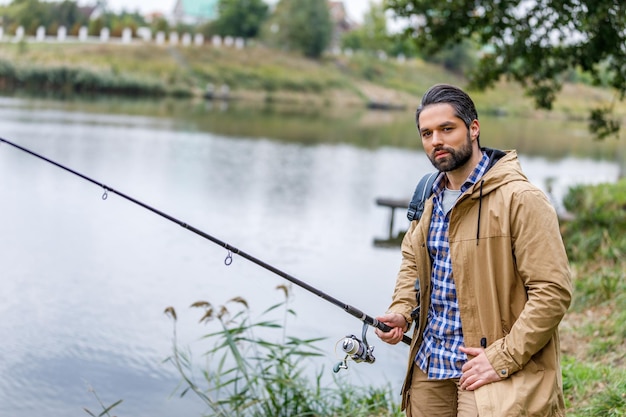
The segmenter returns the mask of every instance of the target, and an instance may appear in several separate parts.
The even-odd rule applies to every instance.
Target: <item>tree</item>
[[[275,14],[275,22],[271,25],[276,28],[278,39],[282,45],[300,51],[306,56],[312,58],[319,58],[327,48],[331,40],[333,27],[328,6],[327,0],[280,0],[276,7]]]
[[[5,24],[8,23],[13,29],[19,26],[23,26],[27,34],[34,35],[39,26],[48,27],[52,22],[49,5],[42,3],[38,0],[16,0],[6,7],[3,18]]]
[[[11,4],[5,7],[2,13],[5,25],[8,23],[9,27],[23,26],[27,34],[34,35],[39,27],[44,26],[49,34],[54,34],[60,26],[64,26],[71,34],[74,28],[77,33],[79,27],[88,25],[88,17],[81,13],[76,1],[66,0],[59,2],[46,2],[38,0],[14,0]]]
[[[88,21],[87,17],[81,13],[75,1],[65,0],[63,2],[51,4],[51,13],[55,22],[69,29],[76,25],[87,25]]]
[[[409,25],[404,34],[412,38],[425,53],[434,53],[445,45],[457,44],[466,39],[472,39],[489,49],[481,58],[475,70],[469,74],[471,88],[485,89],[491,87],[504,76],[508,77],[521,84],[539,108],[551,109],[557,94],[561,89],[566,73],[579,70],[590,75],[594,84],[613,88],[616,94],[613,103],[591,110],[590,128],[599,139],[619,132],[620,122],[611,115],[615,102],[624,100],[626,93],[626,3],[620,0],[466,0],[435,2],[429,0],[384,0],[386,7],[402,18],[408,18]]]
[[[383,51],[387,52],[391,49],[392,41],[388,35],[387,22],[384,9],[382,4],[375,4],[370,2],[370,6],[369,10],[364,16],[363,24],[345,34],[342,39],[342,46],[346,48],[357,50],[361,49],[375,52],[379,51]]]
[[[212,26],[217,33],[223,36],[227,36],[240,37],[246,39],[257,37],[261,27],[268,15],[268,5],[262,0],[220,0],[218,4],[218,10],[219,16]]]

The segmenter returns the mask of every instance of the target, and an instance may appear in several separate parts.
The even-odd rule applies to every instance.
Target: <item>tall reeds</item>
[[[191,305],[204,311],[200,323],[216,320],[220,328],[202,337],[210,346],[205,353],[207,368],[200,371],[202,377],[199,381],[194,375],[198,373],[190,352],[181,348],[176,335],[176,313],[173,307],[167,307],[166,312],[174,321],[174,336],[173,355],[168,358],[181,376],[180,396],[193,392],[209,407],[213,416],[291,417],[298,416],[401,416],[398,406],[391,399],[390,389],[384,388],[359,388],[341,383],[335,376],[329,386],[323,383],[323,368],[311,373],[312,359],[323,356],[316,344],[321,338],[303,339],[286,334],[285,324],[288,317],[295,316],[295,312],[289,308],[286,301],[270,306],[257,321],[251,317],[246,301],[237,297],[217,309],[207,301],[197,302]],[[281,307],[285,313],[282,322],[263,318]],[[228,306],[236,305],[237,310],[233,314]],[[288,290],[281,285],[288,299]]]

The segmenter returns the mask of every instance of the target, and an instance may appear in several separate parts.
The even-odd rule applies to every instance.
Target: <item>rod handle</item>
[[[388,332],[393,329],[384,323],[381,322],[353,307],[348,305],[344,305],[344,310],[355,317],[359,318],[364,322],[369,325],[378,328],[384,332]],[[402,339],[402,342],[410,346],[412,341],[412,340],[409,336],[405,334]]]
[[[393,329],[389,326],[383,323],[377,321],[378,325],[376,327],[385,332],[387,332]],[[407,334],[403,335],[402,342],[410,346],[412,341],[412,340]]]

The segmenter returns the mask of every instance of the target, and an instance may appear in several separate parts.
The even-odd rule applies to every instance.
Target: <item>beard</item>
[[[456,170],[466,164],[471,158],[473,152],[470,134],[468,131],[467,140],[464,145],[457,149],[442,146],[438,148],[433,149],[432,153],[428,156],[431,162],[436,169],[442,172],[448,172]],[[444,157],[436,159],[435,157],[435,153],[442,150],[448,152],[448,155]]]

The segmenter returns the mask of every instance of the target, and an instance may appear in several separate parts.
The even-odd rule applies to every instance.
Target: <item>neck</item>
[[[470,160],[462,166],[452,171],[446,172],[447,188],[454,190],[460,190],[463,184],[480,161],[482,157],[482,152],[479,148],[477,151],[473,152]]]

